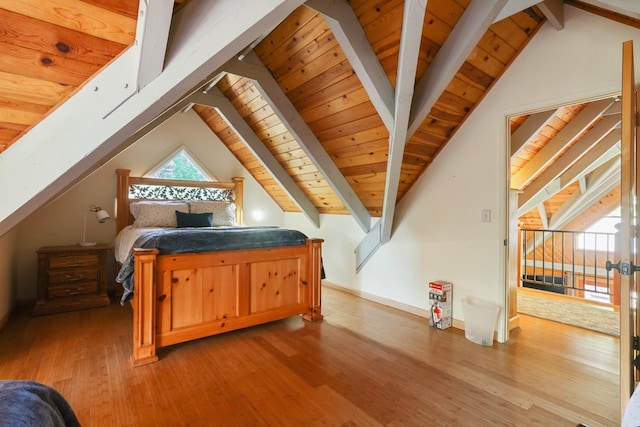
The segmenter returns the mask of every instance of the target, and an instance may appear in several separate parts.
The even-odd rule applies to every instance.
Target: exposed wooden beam
[[[511,179],[511,188],[516,189],[522,189],[532,181],[537,175],[542,170],[546,167],[557,157],[557,153],[561,152],[574,141],[600,117],[614,101],[610,98],[592,102],[588,105],[550,141],[519,171]]]
[[[530,115],[518,128],[511,136],[510,145],[510,154],[512,158],[555,117],[556,110],[549,110]]]
[[[414,98],[413,98],[407,138],[411,137],[423,122],[436,102],[487,30],[494,21],[508,0],[473,0],[467,8],[425,72],[416,85]]]
[[[381,246],[382,245],[381,230],[381,221],[378,221],[372,226],[370,231],[365,236],[355,249],[355,254],[356,272],[359,272],[366,263]]]
[[[138,53],[137,76],[137,90],[142,89],[162,72],[168,40],[171,19],[173,12],[174,0],[163,0],[148,2],[144,0],[140,0],[139,4],[136,37],[133,47]]]
[[[346,0],[307,0],[306,6],[314,9],[323,14],[327,22],[348,60],[368,94],[371,101],[388,130],[392,130],[394,118],[394,89],[368,40],[353,10]]]
[[[540,9],[547,19],[556,30],[562,30],[564,27],[564,0],[544,0],[538,4],[538,8]]]
[[[225,71],[251,79],[279,118],[296,140],[305,153],[332,188],[359,225],[367,233],[371,226],[371,217],[367,209],[347,181],[298,112],[277,82],[255,52],[250,52],[241,60],[233,58],[226,63],[223,68]]]
[[[587,183],[586,176],[582,176],[578,179],[579,189],[580,193],[582,194],[586,193],[588,188]]]
[[[280,22],[302,4],[303,0],[221,0],[214,2],[191,0],[174,15],[172,25],[172,40],[167,51],[164,70],[155,80],[133,96],[123,95],[119,99],[107,90],[94,90],[97,81],[114,82],[112,86],[119,86],[123,70],[135,69],[134,57],[123,54],[85,85],[70,99],[47,116],[0,157],[0,183],[17,182],[21,185],[0,185],[0,235],[5,233],[38,208],[99,166],[108,155],[131,135],[178,102],[188,92],[203,85],[210,77],[211,70],[215,70],[274,25]],[[117,101],[115,110],[105,117],[100,107],[103,103]]]
[[[574,193],[552,216],[549,221],[549,227],[552,229],[560,229],[570,222],[595,203],[611,192],[614,188],[620,184],[620,159],[616,158],[609,161],[593,172],[587,180],[587,187],[586,191],[579,193]]]
[[[547,230],[549,226],[549,220],[545,206],[543,202],[539,202],[536,206],[539,216],[541,220],[541,228]]]
[[[520,195],[519,201],[518,216],[527,212],[541,201],[547,200],[576,181],[582,179],[588,174],[604,163],[620,155],[620,149],[618,145],[620,138],[619,134],[612,133],[608,135],[599,142],[597,146],[581,157],[578,161],[559,176],[542,188],[538,188],[537,181],[525,189]]]
[[[371,257],[372,253],[366,252],[372,248],[375,252],[380,245],[364,244],[379,236],[382,245],[391,238],[402,159],[406,142],[417,129],[429,112],[447,85],[505,4],[507,0],[495,0],[487,7],[486,1],[475,0],[465,11],[454,29],[415,88],[416,97],[414,97],[414,84],[426,4],[421,4],[420,0],[406,0],[403,13],[403,20],[395,97],[394,126],[390,134],[386,181],[380,232],[373,230],[356,249],[357,269],[362,268],[363,263]]]
[[[574,145],[579,153],[579,158],[569,167],[564,170],[559,177],[562,183],[562,187],[565,188],[578,177],[586,175],[607,161],[619,155],[620,151],[619,147],[620,139],[620,134],[619,129],[614,129],[603,137],[599,137],[594,145],[588,143],[593,132],[590,132]],[[572,148],[567,151],[568,155],[576,157],[573,152]],[[588,149],[581,149],[581,145],[589,145]],[[597,137],[597,134],[593,136]]]
[[[517,1],[511,1],[507,2],[496,17],[494,21],[495,22],[502,20],[511,16],[521,11],[538,4],[541,0],[519,0]]]
[[[389,136],[389,152],[387,162],[385,187],[382,216],[375,228],[370,231],[356,248],[356,270],[359,271],[381,245],[390,240],[392,232],[394,216],[404,149],[407,138],[407,129],[409,122],[416,72],[424,19],[426,11],[426,3],[421,5],[420,0],[406,0],[404,5],[402,27],[395,92],[395,102],[393,126]]]
[[[188,99],[195,104],[205,105],[216,109],[229,126],[253,153],[258,160],[264,165],[278,183],[289,195],[295,203],[316,228],[320,226],[319,214],[317,210],[300,188],[251,128],[229,100],[223,94],[218,88],[214,87],[205,92],[199,91]]]
[[[564,172],[575,164],[609,135],[611,135],[604,145],[610,147],[620,140],[619,133],[614,130],[620,122],[620,116],[605,116],[602,120],[601,120],[568,149],[564,152],[526,187],[519,197],[519,206],[518,211],[520,215],[531,208],[533,204],[537,204],[538,196],[535,203],[531,200],[545,190],[552,181],[564,174]],[[571,179],[571,175],[566,175],[564,180],[557,187],[557,191],[560,191],[574,181],[575,177],[568,183],[567,179]],[[589,168],[593,163],[580,162],[584,169]],[[544,191],[546,198],[553,196],[549,191]]]
[[[420,46],[422,38],[422,31],[426,9],[426,3],[419,0],[405,0],[395,91],[395,103],[393,128],[389,136],[389,149],[381,225],[381,238],[383,244],[391,238],[395,208],[405,145],[408,138],[407,131],[409,123],[415,83]]]

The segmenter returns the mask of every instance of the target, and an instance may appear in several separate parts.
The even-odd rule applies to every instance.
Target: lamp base
[[[82,247],[89,246],[93,246],[97,245],[97,242],[81,242],[77,244],[79,245],[77,246],[84,246]]]

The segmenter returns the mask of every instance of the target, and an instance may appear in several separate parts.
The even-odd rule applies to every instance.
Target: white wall
[[[320,226],[318,230],[302,213],[285,213],[284,223],[287,228],[297,229],[305,233],[308,237],[324,239],[322,250],[323,263],[327,277],[334,284],[348,288],[353,288],[357,282],[355,267],[355,254],[354,249],[364,237],[364,233],[353,217],[344,215],[320,215]]]
[[[15,244],[15,252],[17,256],[17,265],[13,275],[17,280],[16,297],[21,300],[34,300],[36,296],[36,252],[39,247],[51,245],[73,245],[82,240],[84,211],[92,204],[99,205],[114,215],[114,205],[116,193],[116,168],[130,169],[135,177],[146,173],[182,145],[186,146],[204,167],[221,181],[230,181],[233,176],[244,176],[245,222],[250,225],[255,223],[250,214],[254,210],[260,208],[266,212],[268,224],[283,225],[283,212],[193,111],[186,114],[179,113],[108,162],[56,200],[38,210],[17,227],[18,238]],[[90,215],[87,220],[87,240],[112,244],[115,238],[115,222],[100,224]],[[115,276],[115,262],[112,258],[109,269],[109,283],[111,287]]]
[[[341,221],[324,220],[316,235],[327,240],[324,253],[330,252],[325,261],[328,279],[362,293],[427,310],[427,284],[433,280],[452,281],[454,298],[453,317],[463,321],[461,299],[468,295],[505,307],[505,259],[507,179],[507,116],[614,93],[620,90],[622,42],[638,36],[638,30],[587,13],[565,5],[565,29],[558,32],[548,24],[544,26],[400,203],[396,212],[395,230],[391,241],[381,247],[357,276],[353,272],[353,252],[360,240],[356,225]],[[492,223],[481,223],[481,212],[484,208],[492,211]],[[285,226],[298,225],[292,215],[285,215]],[[350,269],[334,265],[339,260],[351,263]],[[329,241],[337,236],[345,246],[334,245]],[[504,340],[504,324],[501,320],[499,340]],[[640,58],[640,40],[635,46],[635,57]],[[637,79],[640,79],[640,66],[636,66]]]

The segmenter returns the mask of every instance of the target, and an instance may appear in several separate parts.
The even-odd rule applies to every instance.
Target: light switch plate
[[[484,223],[491,223],[491,210],[489,209],[483,209],[481,212],[481,222]]]

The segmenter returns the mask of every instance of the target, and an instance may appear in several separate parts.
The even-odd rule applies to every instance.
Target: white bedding
[[[640,387],[637,387],[632,395],[628,404],[625,411],[621,425],[623,427],[636,427],[640,426]]]
[[[140,236],[149,231],[156,230],[160,230],[165,229],[160,227],[150,228],[137,227],[130,225],[122,229],[120,233],[117,234],[114,245],[114,250],[116,261],[123,264],[130,252],[135,242]]]

